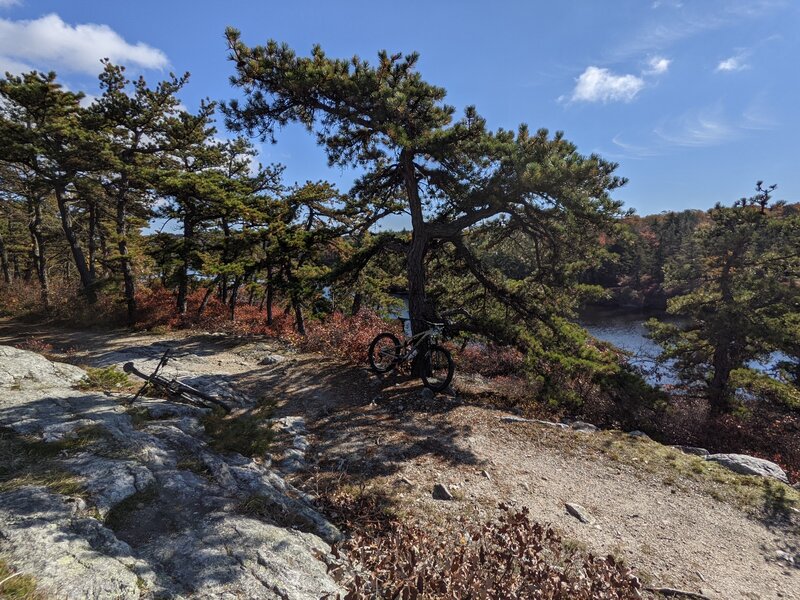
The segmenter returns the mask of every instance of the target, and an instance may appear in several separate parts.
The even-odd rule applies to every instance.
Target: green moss
[[[133,384],[126,373],[122,372],[112,366],[103,368],[86,368],[87,375],[75,386],[82,390],[94,390],[111,392],[116,391],[118,392],[127,390],[131,388]]]
[[[250,457],[263,457],[269,450],[274,439],[274,432],[271,427],[269,418],[272,412],[272,406],[264,405],[245,412],[234,415],[226,415],[220,412],[213,413],[205,418],[204,423],[206,432],[211,438],[211,446],[216,450],[222,452],[235,452]]]

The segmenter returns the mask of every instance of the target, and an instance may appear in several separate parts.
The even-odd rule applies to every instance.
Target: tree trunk
[[[32,262],[40,285],[40,295],[42,303],[45,309],[50,309],[49,290],[49,284],[44,243],[42,232],[42,224],[41,199],[37,198],[32,201],[29,206],[29,216],[30,214],[29,227],[32,242],[31,251]]]
[[[1,235],[0,237],[0,269],[2,272],[3,280],[6,284],[10,284],[12,281],[9,262],[7,248]]]
[[[191,246],[193,242],[193,223],[191,217],[188,215],[184,217],[184,228],[181,252],[181,256],[182,262],[179,271],[179,275],[177,303],[177,309],[180,315],[186,314],[188,307],[188,275],[190,266]]]
[[[238,294],[241,283],[241,279],[235,276],[233,284],[230,291],[229,312],[229,320],[234,322],[235,318],[235,314],[236,306],[238,298]]]
[[[712,380],[709,386],[709,398],[711,405],[712,413],[719,414],[726,412],[730,409],[730,398],[729,381],[731,371],[735,368],[731,354],[733,340],[730,332],[725,332],[720,339],[715,340],[714,351],[712,362],[714,373]],[[731,279],[730,272],[737,255],[734,251],[726,260],[720,275],[721,308],[732,305],[734,301],[733,293],[731,287]]]
[[[361,309],[363,298],[362,292],[356,292],[354,296],[351,312],[351,316],[356,316]]]
[[[118,238],[118,249],[120,256],[120,265],[123,276],[124,284],[124,293],[127,309],[127,319],[128,325],[134,325],[136,317],[136,285],[132,266],[127,244],[127,214],[125,201],[120,198],[117,201],[116,212],[116,230]]]
[[[295,315],[295,321],[297,332],[304,336],[306,335],[303,315],[302,311],[302,307],[298,299],[295,294],[292,294],[292,299],[291,304],[293,308]]]
[[[72,219],[65,195],[65,190],[58,185],[55,189],[55,194],[61,218],[62,227],[72,252],[74,263],[79,275],[84,293],[89,303],[93,303],[97,301],[96,291],[93,286],[95,282],[89,270],[85,256],[81,248],[73,227]]]
[[[198,319],[201,317],[206,308],[212,294],[219,281],[220,277],[218,276],[208,287],[204,296],[198,309],[197,314]]]
[[[427,314],[425,287],[425,266],[424,261],[429,241],[423,216],[421,200],[419,196],[419,186],[412,155],[404,149],[401,153],[400,161],[403,171],[404,181],[412,219],[412,240],[407,255],[407,266],[409,315],[412,333],[416,334],[425,329],[425,321]],[[412,364],[412,374],[417,377],[422,374],[423,366],[421,358],[425,353],[427,348],[423,346]]]
[[[12,258],[13,263],[14,267],[14,279],[19,279],[21,275],[21,272],[19,262],[19,258],[17,254],[15,253]]]
[[[726,343],[718,345],[714,352],[713,361],[714,375],[711,383],[709,387],[709,398],[711,405],[712,413],[717,414],[721,414],[727,412],[730,407],[730,393],[729,384],[730,374],[733,368],[728,346]]]
[[[266,324],[270,327],[273,323],[273,303],[274,297],[273,274],[272,266],[267,266],[267,280],[265,297],[266,299]]]
[[[89,270],[92,278],[96,280],[96,252],[97,248],[96,239],[96,235],[98,215],[97,204],[94,199],[88,201],[89,217],[89,221],[87,245]]]

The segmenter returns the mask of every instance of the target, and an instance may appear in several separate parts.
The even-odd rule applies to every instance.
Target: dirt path
[[[528,507],[534,519],[554,524],[568,537],[598,553],[612,553],[631,562],[651,583],[699,592],[717,600],[769,598],[800,599],[800,516],[790,511],[788,518],[776,514],[770,504],[745,509],[708,488],[715,483],[689,476],[672,464],[693,467],[686,457],[650,442],[607,433],[582,433],[502,420],[502,413],[444,398],[428,399],[417,383],[393,375],[381,380],[362,369],[312,355],[292,354],[271,341],[258,342],[188,335],[181,337],[180,344],[213,354],[221,371],[244,394],[267,397],[275,403],[275,416],[304,416],[311,434],[312,447],[308,455],[313,470],[324,473],[346,472],[388,492],[399,506],[413,517],[445,524],[464,514],[482,517],[492,514],[500,501]],[[116,351],[165,339],[146,335],[73,332],[20,327],[0,322],[0,344],[14,343],[29,335],[39,336],[57,348],[74,347],[73,361],[100,364]],[[583,505],[596,521],[590,525],[582,524],[564,510],[566,501]],[[456,499],[438,502],[430,497],[433,483],[447,484]],[[739,476],[744,486],[759,485]]]

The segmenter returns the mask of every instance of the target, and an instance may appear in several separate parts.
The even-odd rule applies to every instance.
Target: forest
[[[279,337],[301,347],[364,363],[369,342],[378,330],[399,327],[391,319],[406,307],[414,328],[445,311],[461,311],[448,330],[463,396],[536,414],[580,417],[602,425],[641,429],[662,442],[704,444],[718,451],[746,451],[778,462],[796,478],[800,473],[800,450],[794,444],[800,421],[800,205],[776,200],[777,188],[759,181],[751,195],[710,209],[637,216],[613,197],[626,180],[616,174],[617,165],[596,155],[585,155],[561,133],[527,127],[493,130],[472,105],[460,113],[445,102],[446,90],[422,79],[415,55],[379,53],[376,61],[333,59],[317,46],[305,57],[278,41],[250,48],[233,29],[226,32],[236,98],[203,102],[195,113],[186,110],[179,99],[189,73],[155,82],[129,78],[124,67],[105,60],[96,99],[64,88],[55,73],[6,74],[0,83],[0,310],[4,315],[150,330],[194,328]],[[680,385],[652,387],[619,349],[591,337],[575,320],[579,310],[589,304],[662,308],[685,319],[686,326],[652,320],[650,332],[680,376]],[[280,143],[281,128],[293,124],[303,125],[325,151],[330,166],[354,172],[354,185],[345,191],[326,181],[287,182],[282,164],[258,164],[255,142]],[[408,229],[389,231],[376,227],[391,214],[408,218]],[[770,356],[780,357],[771,373],[753,370],[752,362]]]

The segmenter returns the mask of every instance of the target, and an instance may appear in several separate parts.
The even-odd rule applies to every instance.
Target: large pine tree
[[[264,46],[247,47],[236,30],[227,30],[231,58],[237,71],[231,81],[245,93],[245,102],[231,101],[226,108],[229,126],[272,140],[278,127],[295,121],[315,132],[332,165],[359,167],[365,171],[351,191],[351,200],[370,207],[374,215],[409,214],[412,227],[411,238],[377,236],[375,242],[404,251],[410,311],[415,331],[425,326],[419,323],[435,311],[426,301],[426,257],[431,247],[451,244],[472,274],[506,305],[530,317],[542,316],[540,311],[491,276],[471,248],[466,235],[474,226],[501,218],[508,233],[518,230],[550,248],[562,243],[568,228],[583,242],[593,237],[618,214],[619,205],[607,194],[625,182],[613,174],[616,166],[595,156],[584,157],[559,133],[551,137],[545,129],[531,135],[524,125],[516,133],[507,131],[490,132],[472,106],[456,121],[454,108],[444,103],[445,89],[426,83],[416,70],[418,56],[380,53],[375,66],[356,57],[350,60],[331,59],[317,46],[308,57],[297,56],[287,45],[271,41]]]

